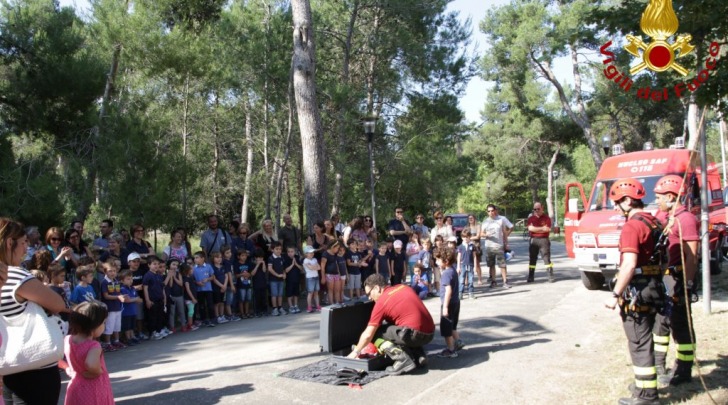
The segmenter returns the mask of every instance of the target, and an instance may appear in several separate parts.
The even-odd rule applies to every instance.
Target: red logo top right
[[[640,26],[642,32],[650,38],[644,41],[641,36],[627,35],[624,49],[636,58],[637,63],[630,68],[629,75],[623,74],[614,64],[614,53],[608,50],[612,43],[611,39],[601,47],[600,51],[606,58],[603,62],[606,66],[603,72],[606,78],[614,82],[626,92],[631,92],[633,82],[630,76],[637,74],[646,69],[659,73],[673,71],[684,77],[688,77],[691,72],[678,61],[693,52],[695,47],[691,44],[692,36],[686,32],[678,34],[679,22],[670,0],[650,0],[641,17]],[[679,98],[697,90],[704,83],[709,79],[711,71],[717,67],[717,61],[720,55],[720,45],[716,42],[712,42],[709,47],[709,55],[706,59],[704,65],[693,78],[683,82],[677,82],[672,88],[654,89],[649,87],[637,89],[635,93],[637,98],[655,101],[664,101],[673,96]]]

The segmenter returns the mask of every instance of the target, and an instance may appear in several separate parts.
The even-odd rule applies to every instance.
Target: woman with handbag
[[[25,256],[27,244],[24,226],[12,219],[0,218],[0,263],[8,266],[7,281],[0,291],[0,326],[2,330],[2,345],[0,349],[0,368],[5,388],[3,395],[6,402],[45,405],[57,404],[61,386],[57,363],[63,356],[63,334],[56,320],[45,315],[43,309],[54,314],[67,310],[63,299],[22,268],[18,267]],[[16,325],[25,325],[26,330],[21,329]]]

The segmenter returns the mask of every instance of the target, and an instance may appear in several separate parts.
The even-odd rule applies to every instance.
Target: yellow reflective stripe
[[[635,380],[635,386],[638,388],[652,388],[656,389],[657,387],[657,381],[656,379],[654,380]]]
[[[641,367],[633,366],[634,374],[640,376],[645,376],[656,375],[656,369],[653,365],[653,367]]]
[[[546,267],[553,268],[553,263],[551,263],[546,266]]]
[[[695,347],[695,345],[693,344],[677,344],[676,346],[676,350],[679,351],[694,351]]]
[[[654,343],[658,343],[666,345],[670,344],[669,343],[669,335],[667,336],[662,336],[654,335],[653,333],[653,339]]]
[[[660,352],[667,353],[668,351],[668,346],[660,344],[655,344],[654,347],[654,351],[656,352]]]
[[[677,354],[676,352],[676,357],[678,360],[687,361],[693,361],[694,359],[694,355],[692,354],[687,355],[679,352]]]
[[[535,264],[534,266],[529,265],[528,268],[531,269],[535,269],[536,268]]]

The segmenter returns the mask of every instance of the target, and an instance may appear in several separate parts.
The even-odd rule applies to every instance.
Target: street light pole
[[[364,126],[365,132],[367,136],[368,146],[369,159],[370,163],[370,186],[371,204],[372,226],[376,231],[376,207],[375,194],[374,171],[373,149],[372,145],[374,132],[376,123],[374,118],[368,118],[364,120]]]
[[[554,203],[553,201],[554,209],[554,229],[558,227],[558,205],[557,190],[557,186],[555,180],[558,179],[559,175],[559,171],[557,170],[553,170],[552,173],[554,193]]]

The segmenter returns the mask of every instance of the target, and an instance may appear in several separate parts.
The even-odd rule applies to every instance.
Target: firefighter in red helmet
[[[655,362],[660,382],[675,385],[691,381],[691,371],[694,358],[695,337],[690,328],[691,320],[690,302],[691,290],[698,264],[697,256],[700,237],[699,223],[696,217],[681,204],[680,198],[686,194],[685,180],[679,175],[667,175],[658,180],[654,189],[660,211],[668,214],[665,230],[668,242],[668,266],[663,278],[668,298],[666,312],[657,314],[653,334],[655,353]],[[676,356],[675,365],[669,374],[665,370],[667,352],[671,333],[676,344]]]
[[[654,257],[656,230],[661,229],[657,220],[644,210],[643,200],[646,195],[644,187],[639,180],[629,178],[617,180],[610,189],[609,198],[615,203],[615,209],[625,216],[626,220],[621,232],[619,244],[620,264],[613,290],[613,297],[604,303],[606,307],[613,309],[619,305],[623,326],[628,342],[628,346],[633,365],[635,380],[630,397],[619,399],[619,405],[637,405],[658,404],[657,380],[652,332],[659,299],[658,282],[661,273],[659,264],[654,264]]]

